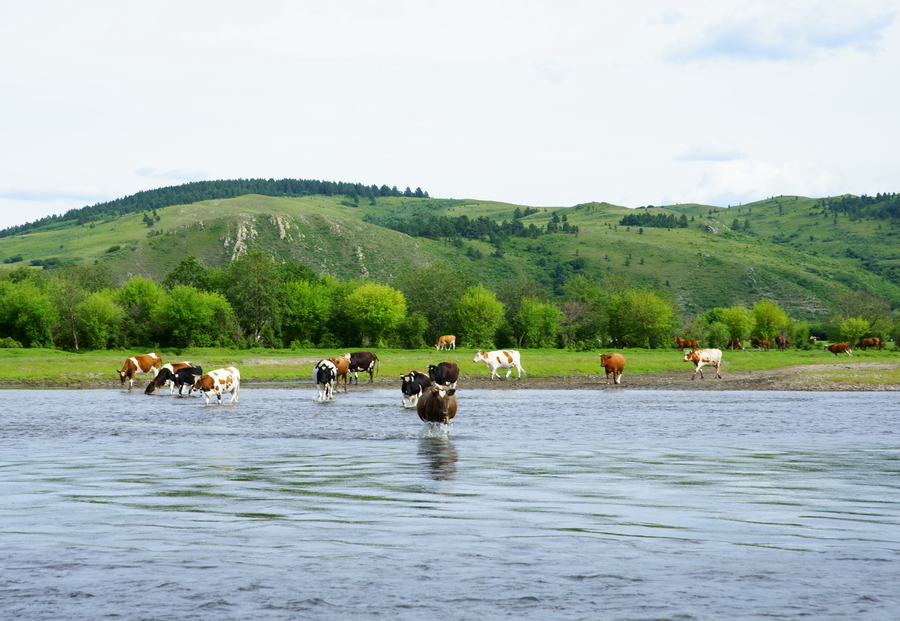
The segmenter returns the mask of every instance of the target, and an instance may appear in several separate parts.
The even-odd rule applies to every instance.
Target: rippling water
[[[422,424],[413,411],[400,408],[400,390],[353,391],[326,405],[313,403],[314,391],[244,387],[239,406],[203,406],[202,399],[143,395],[140,390],[0,390],[0,617],[22,619],[425,619],[780,619],[900,619],[900,407],[892,393],[810,393],[629,391],[459,390],[459,412],[450,429]]]

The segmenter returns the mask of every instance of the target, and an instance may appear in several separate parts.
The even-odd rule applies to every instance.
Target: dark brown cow
[[[376,354],[366,351],[360,351],[349,354],[350,359],[349,372],[354,375],[356,385],[358,385],[358,374],[360,371],[369,373],[370,378],[367,383],[373,383],[373,379],[375,372],[380,369],[380,362]]]
[[[824,349],[829,351],[836,356],[841,353],[846,353],[848,357],[852,356],[852,351],[849,343],[836,343],[829,345],[825,346]]]
[[[763,350],[768,351],[771,347],[771,341],[768,339],[764,339],[760,340],[754,338],[749,341],[754,348],[761,351]]]
[[[781,335],[777,335],[775,338],[776,348],[779,351],[784,351],[792,347],[787,338]]]
[[[145,394],[152,394],[156,389],[162,387],[166,382],[170,382],[170,395],[174,393],[174,382],[175,374],[180,370],[192,366],[190,362],[185,361],[178,363],[169,363],[163,366],[156,375],[149,383],[145,390]]]
[[[127,379],[129,391],[133,386],[133,378],[138,373],[151,373],[155,376],[157,372],[162,366],[162,357],[155,353],[152,353],[130,357],[126,360],[121,370],[116,370],[123,385]]]
[[[428,365],[428,377],[436,384],[443,384],[455,389],[459,377],[460,369],[456,363],[448,362],[442,362],[437,365]]]
[[[681,339],[677,336],[673,338],[681,350],[686,349],[684,348],[698,349],[699,347],[698,341],[694,339]]]
[[[344,391],[346,394],[348,391],[348,382],[350,363],[350,354],[345,354],[340,356],[327,359],[334,364],[336,371],[336,383],[335,388],[339,391],[342,379],[343,379]]]
[[[741,344],[740,339],[730,338],[726,346],[726,349],[730,349],[737,350],[737,349],[744,350],[744,348]]]
[[[880,351],[882,348],[881,338],[877,337],[870,337],[868,338],[862,338],[853,346],[856,348],[865,350],[870,347],[874,347]]]
[[[610,374],[613,374],[613,384],[621,384],[621,379],[625,365],[625,357],[618,353],[612,353],[610,354],[600,354],[601,360],[601,364],[604,368],[606,373],[606,384],[610,384]]]
[[[454,389],[444,385],[435,384],[425,389],[417,403],[417,413],[422,421],[448,424],[455,416],[457,408],[457,402]]]

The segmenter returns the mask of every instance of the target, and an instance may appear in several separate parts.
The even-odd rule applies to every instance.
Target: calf
[[[456,341],[456,336],[452,335],[445,335],[439,337],[435,346],[437,350],[451,349],[455,349]]]
[[[127,358],[121,370],[116,370],[120,378],[120,383],[124,384],[127,379],[129,391],[133,388],[133,378],[138,373],[151,373],[155,375],[162,365],[162,357],[155,353],[151,353]]]
[[[422,398],[419,399],[416,406],[418,415],[422,421],[449,424],[450,420],[454,418],[457,410],[457,401],[455,395],[455,389],[443,385],[435,384],[424,391]]]
[[[501,379],[496,369],[508,369],[505,378],[508,378],[514,366],[517,371],[517,379],[520,379],[520,373],[526,373],[520,363],[520,353],[515,350],[500,350],[489,352],[479,351],[473,359],[473,362],[484,362],[491,372],[491,381],[495,376]]]
[[[164,365],[146,387],[145,394],[152,394],[158,388],[167,384],[170,389],[170,395],[174,394],[174,382],[176,373],[182,369],[191,366],[191,362],[181,362],[179,363],[168,363]]]
[[[850,358],[852,355],[852,351],[849,343],[836,343],[829,345],[825,346],[824,349],[829,351],[836,356],[840,353],[846,353]]]
[[[455,389],[459,374],[459,368],[456,363],[446,362],[442,362],[437,365],[428,365],[428,377],[436,384],[443,384]]]
[[[432,385],[431,379],[426,375],[414,370],[400,377],[402,383],[401,387],[402,397],[401,406],[410,408],[415,407],[424,390]]]
[[[620,384],[625,364],[625,357],[618,353],[612,353],[610,354],[600,354],[601,360],[601,366],[603,366],[606,372],[606,384],[609,385],[610,375],[612,373],[614,384]]]
[[[701,379],[703,379],[702,368],[705,365],[710,365],[715,367],[716,371],[716,378],[721,378],[720,369],[722,354],[721,350],[717,349],[699,349],[684,353],[684,361],[689,361],[695,363],[695,370],[692,379],[693,381],[699,371]]]
[[[222,405],[222,395],[226,393],[231,393],[231,398],[228,404],[233,404],[238,403],[239,397],[240,371],[234,367],[230,367],[215,370],[196,378],[193,389],[203,392],[206,399],[205,404],[209,405],[210,397],[216,395],[218,405]]]
[[[350,354],[345,354],[338,357],[327,359],[335,365],[336,373],[336,388],[339,390],[342,378],[343,380],[344,388],[344,392],[348,393],[348,381],[350,361]]]
[[[367,372],[370,376],[368,383],[373,383],[374,374],[380,367],[380,362],[378,358],[374,353],[366,351],[360,351],[349,354],[350,358],[349,371],[354,376],[356,385],[358,385],[358,371]]]
[[[337,370],[334,364],[328,360],[321,360],[314,365],[312,372],[312,378],[317,387],[317,401],[322,402],[333,400],[333,395],[337,374]]]

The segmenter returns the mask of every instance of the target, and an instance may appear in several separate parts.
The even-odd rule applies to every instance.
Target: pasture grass
[[[126,358],[140,352],[130,351],[96,351],[75,353],[49,349],[0,349],[0,386],[48,386],[119,387],[117,372]],[[290,349],[253,349],[192,348],[157,350],[165,362],[189,361],[207,371],[221,367],[234,366],[241,369],[243,383],[305,383],[311,381],[311,368],[317,360],[346,353],[346,350]],[[725,351],[723,372],[748,372],[811,364],[835,365],[835,371],[818,372],[817,377],[823,381],[837,383],[900,384],[900,370],[882,370],[848,374],[846,368],[860,362],[900,363],[900,351],[892,348],[882,351],[857,351],[851,359],[844,355],[837,357],[821,350],[792,350],[784,352]],[[379,357],[380,367],[376,377],[378,383],[399,382],[399,376],[414,369],[427,372],[427,365],[445,361],[458,363],[462,378],[487,378],[489,374],[485,364],[472,362],[476,350],[463,348],[440,352],[430,348],[415,350],[391,349],[372,349]],[[610,351],[577,352],[555,349],[521,350],[524,378],[536,379],[605,377],[605,373],[599,364],[599,354]],[[693,366],[683,361],[683,354],[674,349],[619,349],[626,358],[625,376],[692,374]],[[134,386],[144,386],[150,378],[146,375],[138,375]],[[509,377],[517,377],[514,369]]]

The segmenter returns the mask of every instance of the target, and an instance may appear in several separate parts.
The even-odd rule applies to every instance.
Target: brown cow
[[[829,351],[836,356],[840,353],[846,353],[848,357],[852,356],[852,351],[849,343],[836,343],[829,345],[825,346],[824,349]]]
[[[120,378],[120,383],[124,384],[127,379],[129,390],[133,388],[133,378],[138,373],[151,373],[155,376],[157,372],[162,366],[162,357],[155,353],[152,353],[130,357],[126,360],[121,370],[116,370]]]
[[[680,339],[677,335],[674,339],[676,343],[682,350],[689,347],[692,349],[698,349],[699,347],[698,341],[694,339]]]
[[[764,339],[760,340],[754,338],[749,341],[753,347],[760,351],[764,350],[767,351],[771,348],[771,341],[768,339]]]
[[[775,337],[776,349],[780,351],[784,351],[790,348],[792,346],[785,337],[781,335],[778,335]]]
[[[716,378],[721,378],[720,369],[722,354],[721,350],[717,349],[698,349],[685,353],[684,361],[689,361],[695,363],[695,370],[692,379],[693,381],[699,371],[701,379],[703,379],[702,368],[705,365],[710,365],[715,367],[716,371]]]
[[[740,339],[730,338],[726,346],[726,349],[731,349],[738,350],[736,349],[745,350],[741,343]]]
[[[436,350],[451,349],[455,349],[456,343],[456,336],[452,335],[445,335],[439,337],[436,344]]]
[[[865,350],[870,347],[874,347],[878,350],[882,350],[882,345],[880,337],[871,337],[869,338],[861,338],[858,343],[853,347]]]
[[[339,392],[342,377],[343,378],[344,392],[348,393],[348,382],[350,362],[350,353],[327,359],[333,363],[336,369],[336,387]]]
[[[455,416],[457,408],[457,402],[454,389],[444,385],[434,384],[424,390],[416,405],[418,415],[422,421],[448,424]]]
[[[618,353],[612,353],[610,354],[600,354],[601,360],[601,364],[604,368],[606,373],[606,384],[609,384],[610,375],[612,372],[613,378],[613,384],[621,384],[621,379],[625,365],[625,357]]]

